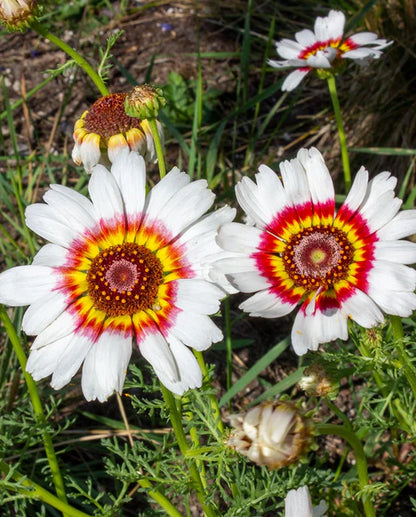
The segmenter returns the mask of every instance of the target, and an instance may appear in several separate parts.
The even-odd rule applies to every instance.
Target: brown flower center
[[[148,248],[132,243],[125,243],[118,246],[113,246],[104,250],[94,258],[87,274],[88,291],[96,308],[111,316],[131,315],[139,311],[152,308],[156,300],[158,289],[163,280],[163,269],[161,263]]]
[[[124,102],[127,94],[123,93],[116,93],[98,99],[90,108],[84,120],[84,126],[87,131],[91,133],[96,133],[107,141],[113,135],[126,133],[129,129],[136,128],[141,128],[141,119],[130,117],[125,113]]]
[[[353,249],[345,233],[331,226],[307,228],[294,235],[287,244],[282,257],[286,272],[297,286],[301,286],[308,290],[314,290],[321,287],[326,289],[332,287],[335,282],[340,280],[346,276],[353,257]]]

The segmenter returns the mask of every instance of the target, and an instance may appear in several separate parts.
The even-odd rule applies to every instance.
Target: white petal
[[[164,377],[168,379],[171,382],[177,382],[179,379],[179,374],[177,366],[171,351],[164,337],[158,332],[156,333],[150,334],[141,341],[139,347],[141,353],[144,357],[152,366],[156,372],[163,373]]]
[[[209,190],[206,180],[198,180],[190,183],[179,190],[164,203],[158,214],[153,214],[147,210],[149,220],[155,219],[163,222],[173,235],[177,235],[197,220],[212,206],[215,197],[214,193]]]
[[[89,211],[85,210],[83,206],[78,203],[78,201],[69,195],[66,195],[66,191],[59,191],[52,189],[47,191],[43,197],[46,202],[56,214],[56,219],[60,219],[65,224],[78,233],[82,233],[89,229],[94,227],[97,223],[95,219],[92,215],[92,205],[89,201],[91,208]],[[72,192],[68,187],[67,191]]]
[[[308,67],[305,71],[305,69],[299,69],[292,72],[286,77],[281,87],[282,91],[293,91],[301,82],[308,73],[309,73],[310,69]]]
[[[152,188],[147,197],[146,202],[146,212],[149,220],[157,219],[161,211],[170,198],[174,196],[178,191],[187,185],[190,181],[189,175],[180,171],[175,167],[158,183]]]
[[[71,315],[69,311],[64,311],[47,327],[37,336],[32,345],[31,349],[33,350],[44,347],[50,343],[62,338],[68,335],[73,333],[77,328],[77,324],[74,316]]]
[[[134,152],[123,150],[113,163],[111,171],[116,180],[123,198],[126,214],[134,218],[143,211],[145,201],[146,183],[146,167],[143,157]]]
[[[368,182],[368,171],[362,166],[357,173],[351,187],[350,191],[347,196],[339,211],[340,215],[347,211],[353,215],[358,209],[363,201],[365,196],[367,192]],[[350,217],[343,216],[347,221]]]
[[[103,165],[96,165],[93,170],[88,187],[88,188],[94,207],[98,219],[111,219],[125,215],[124,214],[124,209],[123,200],[115,178]]]
[[[26,371],[31,374],[34,380],[37,381],[46,377],[53,373],[70,342],[73,336],[72,334],[69,335],[55,341],[44,347],[37,349],[32,348],[26,365]]]
[[[384,318],[383,314],[371,298],[362,291],[358,289],[354,289],[354,293],[348,298],[342,302],[342,312],[355,321],[361,326],[365,328],[370,328],[384,322]]]
[[[206,350],[208,348],[214,343],[221,341],[223,337],[221,330],[215,325],[209,316],[188,312],[181,311],[177,316],[174,326],[170,329],[167,338],[170,343],[170,335],[174,336],[186,345],[200,351]]]
[[[348,338],[347,315],[336,309],[328,311],[322,312],[318,309],[311,315],[306,315],[303,305],[298,312],[295,319],[291,335],[292,341],[292,345],[296,354],[303,355],[309,350],[317,350],[320,344],[329,342],[339,338],[345,340]]]
[[[309,187],[305,171],[300,161],[296,158],[289,161],[288,160],[281,162],[279,166],[282,177],[285,190],[289,204],[295,207],[298,205],[302,206],[303,205],[311,200],[310,195]]]
[[[368,279],[371,291],[371,286],[376,285],[382,286],[386,292],[390,291],[414,291],[416,286],[416,270],[404,265],[383,260],[374,260],[372,269],[368,272]]]
[[[258,228],[238,223],[229,223],[223,225],[220,229],[216,240],[219,245],[224,249],[229,251],[250,254],[255,251],[261,239],[263,233]]]
[[[416,210],[403,210],[397,214],[394,218],[377,231],[377,237],[382,240],[391,240],[398,239],[409,236],[416,233]]]
[[[42,247],[34,257],[33,260],[32,265],[46,266],[55,267],[59,267],[64,265],[67,260],[68,250],[61,246],[54,244],[48,243]]]
[[[306,66],[314,68],[331,68],[331,63],[332,59],[336,56],[336,48],[331,52],[332,49],[328,48],[327,52],[319,51],[314,55],[309,56],[306,60]]]
[[[368,202],[364,208],[360,208],[360,212],[366,221],[369,227],[371,232],[374,232],[381,228],[386,224],[396,215],[400,208],[402,203],[401,199],[392,197],[394,193],[386,192],[379,197],[378,197],[377,201],[372,203]],[[382,211],[379,207],[383,207]]]
[[[408,241],[395,240],[393,241],[379,241],[375,243],[375,258],[392,262],[396,262],[406,264],[412,264],[416,263],[416,243]]]
[[[99,163],[101,155],[100,145],[96,143],[96,136],[92,134],[87,134],[84,138],[79,148],[79,154],[81,158],[83,164],[87,172],[90,173],[93,167]]]
[[[182,395],[186,390],[200,387],[202,383],[202,373],[197,361],[190,350],[181,343],[176,340],[172,340],[171,345],[171,349],[178,371],[178,379],[173,381],[166,374],[164,370],[159,370],[155,368],[155,371],[161,381],[165,386],[167,388],[175,394]]]
[[[18,266],[5,271],[0,274],[0,303],[12,306],[23,306],[28,305],[51,293],[56,285],[59,278],[51,267],[32,265],[26,266]]]
[[[254,317],[277,318],[288,314],[296,307],[297,303],[291,303],[285,302],[272,293],[267,290],[263,290],[258,292],[239,305],[241,310],[249,313],[250,316]]]
[[[284,517],[312,517],[312,504],[310,494],[307,486],[303,486],[295,490],[290,490],[287,494],[285,500],[285,512]]]
[[[236,273],[242,273],[252,271],[257,271],[257,267],[254,259],[248,256],[243,255],[238,257],[229,257],[219,260],[216,265],[220,271],[226,274],[234,275]]]
[[[334,204],[335,194],[333,183],[329,171],[321,154],[315,147],[308,150],[302,149],[298,152],[297,157],[305,169],[309,188],[314,205],[325,204],[329,203]]]
[[[235,273],[233,272],[230,276],[233,285],[238,286],[239,291],[246,293],[250,293],[255,292],[261,290],[270,288],[270,284],[266,278],[256,271],[247,271],[242,273]]]
[[[180,279],[176,281],[177,289],[175,304],[182,310],[200,314],[214,314],[219,310],[220,304],[220,299],[224,297],[223,291],[218,287],[202,279]]]
[[[327,38],[335,40],[342,37],[344,32],[345,16],[343,12],[339,11],[331,10],[328,15],[327,20]]]
[[[317,41],[314,32],[309,29],[305,29],[301,31],[300,31],[295,34],[295,39],[298,41],[300,45],[304,47],[308,47],[314,45]]]
[[[370,57],[376,59],[381,58],[379,57],[383,54],[382,53],[379,49],[361,47],[361,48],[354,49],[346,52],[342,55],[343,58],[354,59],[364,59]]]
[[[132,339],[131,335],[126,335],[115,332],[105,331],[101,335],[97,342],[92,345],[84,361],[82,372],[82,388],[85,398],[89,401],[97,398],[100,402],[104,402],[115,391],[121,394],[123,387],[128,365],[132,351]]]
[[[36,335],[40,333],[58,317],[66,308],[68,304],[66,297],[61,293],[56,291],[43,297],[31,304],[24,314],[22,322],[22,328],[27,335]]]
[[[410,317],[415,309],[416,311],[416,296],[414,292],[404,291],[398,291],[386,290],[384,285],[372,285],[369,290],[369,294],[385,313],[404,317]]]
[[[62,246],[66,248],[70,247],[71,242],[76,239],[79,235],[77,231],[61,220],[57,219],[56,214],[52,208],[45,204],[35,203],[27,207],[25,211],[26,220],[25,221],[27,226],[33,231],[45,239],[55,244]]]
[[[60,389],[68,383],[77,372],[89,351],[92,344],[90,337],[75,333],[61,356],[59,361],[54,370],[51,381],[51,386],[56,390]]]
[[[302,45],[295,41],[287,39],[283,39],[276,43],[276,51],[282,58],[287,59],[293,59],[298,58],[299,53],[304,50]]]

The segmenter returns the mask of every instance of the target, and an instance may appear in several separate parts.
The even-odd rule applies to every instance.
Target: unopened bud
[[[227,445],[234,449],[258,465],[265,465],[270,469],[278,469],[295,462],[308,450],[311,443],[311,428],[308,420],[302,416],[294,404],[287,402],[275,401],[264,403],[251,409],[244,413],[229,416],[230,425],[234,428],[227,439]]]
[[[333,398],[337,396],[339,387],[339,383],[333,371],[332,373],[330,366],[325,363],[320,362],[320,363],[317,362],[305,369],[304,374],[298,383],[299,387],[306,392],[307,395],[312,396]]]
[[[159,109],[166,104],[166,100],[161,89],[146,84],[140,86],[136,86],[126,97],[125,102],[125,109],[127,116],[134,117],[141,119],[151,119],[157,117]]]

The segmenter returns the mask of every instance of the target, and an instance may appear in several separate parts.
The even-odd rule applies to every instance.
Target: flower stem
[[[184,458],[186,458],[190,449],[183,428],[180,414],[177,409],[175,400],[171,392],[161,384],[161,389],[164,399],[169,410],[170,418],[180,450]],[[195,463],[192,461],[189,465],[190,474],[195,486],[196,493],[204,512],[207,517],[216,517],[217,513],[211,505],[206,503],[205,498],[205,493],[201,479],[200,473],[196,467]]]
[[[214,394],[209,394],[209,398],[211,405],[212,410],[217,424],[217,427],[221,434],[224,434],[224,425],[222,420],[217,398]],[[197,360],[202,372],[204,378],[208,378],[208,370],[206,366],[204,358],[202,353],[194,350],[194,354]]]
[[[330,75],[327,80],[331,99],[333,106],[336,121],[339,137],[343,167],[344,175],[345,190],[348,194],[351,184],[351,176],[350,167],[345,134],[339,101],[336,86],[335,75]]]
[[[32,498],[39,499],[60,511],[68,517],[88,517],[88,514],[76,509],[65,502],[58,498],[48,491],[25,476],[10,468],[4,461],[0,461],[0,471],[7,475],[19,483],[15,488],[17,492],[27,497]]]
[[[50,467],[57,496],[60,500],[66,504],[67,500],[64,486],[58,462],[54,449],[52,440],[50,435],[46,429],[46,420],[37,388],[30,374],[26,373],[26,366],[27,360],[26,356],[15,329],[4,307],[0,304],[0,318],[11,342],[23,372],[28,390],[31,400],[36,420],[42,428],[43,443]]]
[[[156,118],[151,118],[146,120],[149,124],[149,125],[152,132],[158,163],[160,178],[161,179],[166,175],[166,171],[164,159],[163,150],[159,134],[157,126]]]
[[[150,489],[147,493],[151,497],[165,510],[166,514],[172,517],[184,517],[163,494],[156,490],[152,489],[152,484],[147,478],[143,478],[137,481],[143,488]]]
[[[411,361],[410,361],[403,342],[404,332],[401,318],[397,316],[390,316],[390,322],[394,337],[396,341],[398,351],[401,363],[402,363],[403,371],[412,390],[416,399],[416,369]]]
[[[85,58],[57,36],[51,33],[40,23],[34,20],[30,23],[30,27],[39,34],[57,46],[67,54],[75,61],[77,65],[85,71],[94,83],[102,95],[105,96],[109,94],[109,92],[103,80],[87,61]]]
[[[317,424],[316,429],[317,433],[321,435],[331,434],[339,436],[347,441],[354,451],[360,487],[363,490],[369,483],[368,470],[367,461],[363,447],[360,441],[354,432],[350,429],[344,426],[329,424]],[[370,498],[364,494],[363,499],[363,504],[365,515],[367,517],[375,517],[376,515],[374,507]]]

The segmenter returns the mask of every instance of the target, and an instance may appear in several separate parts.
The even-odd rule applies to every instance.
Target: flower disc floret
[[[297,67],[295,71],[288,75],[282,85],[282,91],[290,91],[296,88],[302,80],[312,69],[316,70],[318,76],[323,78],[342,72],[345,67],[345,59],[361,60],[367,58],[379,58],[384,48],[392,43],[383,39],[379,39],[375,33],[369,32],[361,32],[346,38],[344,36],[345,15],[339,11],[331,10],[327,17],[318,17],[315,22],[314,31],[307,29],[295,33],[295,41],[287,39],[280,40],[276,45],[277,52],[283,59],[282,61],[268,60],[271,67],[280,68]]]
[[[369,181],[367,170],[363,166],[357,174],[350,192],[340,209],[336,213],[334,188],[329,172],[319,151],[313,148],[300,150],[296,158],[279,164],[283,183],[269,167],[261,166],[255,182],[245,177],[236,186],[237,199],[249,219],[254,225],[231,223],[220,228],[218,242],[231,256],[222,260],[219,267],[241,291],[254,294],[239,306],[252,316],[272,318],[287,315],[300,305],[291,334],[292,345],[299,355],[318,348],[319,344],[348,337],[348,317],[367,329],[384,322],[384,313],[407,317],[416,309],[416,271],[406,265],[416,263],[416,243],[400,240],[416,232],[416,210],[399,211],[402,201],[393,195],[397,180],[387,172],[382,172]]]
[[[45,203],[30,205],[26,210],[27,226],[49,242],[36,254],[32,265],[15,267],[0,274],[0,302],[13,306],[30,305],[23,317],[22,327],[27,334],[36,336],[27,363],[27,370],[36,381],[52,374],[51,384],[56,390],[68,383],[82,365],[82,390],[87,400],[106,400],[115,390],[121,393],[134,342],[151,365],[162,383],[177,395],[202,384],[202,372],[190,348],[202,351],[222,338],[222,333],[208,316],[218,311],[221,299],[231,287],[221,272],[215,269],[215,261],[225,255],[214,239],[220,225],[233,219],[235,211],[226,207],[206,215],[215,198],[205,180],[191,181],[189,175],[174,168],[146,195],[146,176],[144,159],[136,153],[124,150],[115,160],[110,171],[101,165],[94,166],[88,187],[91,200],[68,187],[53,184],[44,196]]]

